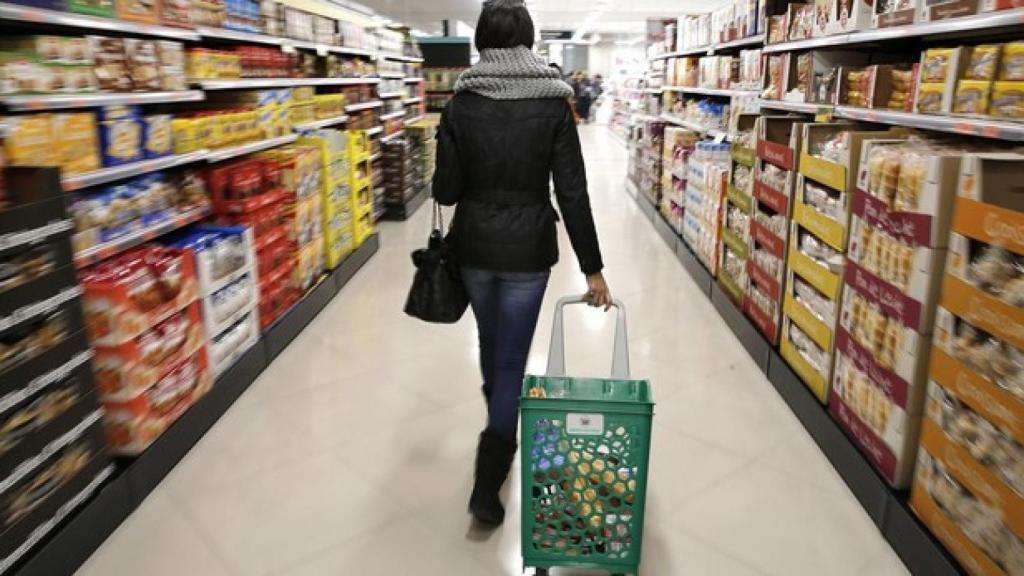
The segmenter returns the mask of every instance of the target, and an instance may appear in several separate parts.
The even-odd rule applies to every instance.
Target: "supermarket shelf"
[[[412,63],[421,63],[425,60],[423,58],[394,54],[386,54],[382,53],[378,55],[387,60]]]
[[[195,162],[205,159],[210,151],[204,149],[198,151],[136,162],[114,167],[105,168],[80,174],[68,175],[62,179],[62,186],[65,191],[73,191],[118,180]]]
[[[345,108],[347,112],[351,113],[369,109],[378,108],[384,104],[380,101],[376,100],[374,101],[354,104],[348,105]]]
[[[426,117],[427,116],[422,114],[412,118],[406,119],[404,122],[406,126],[412,125]]]
[[[880,28],[790,42],[768,45],[763,48],[764,53],[784,52],[815,47],[852,45],[892,40],[933,36],[958,36],[981,30],[990,31],[1001,28],[1015,28],[1024,23],[1024,8],[1013,9],[956,18],[952,18],[885,28]]]
[[[150,227],[135,231],[111,241],[77,252],[74,257],[76,267],[83,268],[173,231],[200,220],[209,215],[210,209],[207,205],[188,210]]]
[[[369,136],[373,136],[379,134],[383,131],[383,127],[381,126],[376,126],[374,127],[366,130],[366,134]]]
[[[727,133],[719,129],[706,128],[698,123],[680,118],[667,114],[662,114],[659,118],[667,122],[681,126],[694,131],[700,132],[712,138],[719,139],[722,141],[728,141],[729,137]]]
[[[1017,122],[1002,121],[994,119],[960,116],[946,116],[921,114],[884,110],[865,109],[846,106],[836,106],[832,114],[836,117],[940,131],[945,132],[1015,141],[1024,141],[1024,124]]]
[[[347,114],[339,116],[298,124],[293,127],[295,131],[309,131],[345,123],[349,118]]]
[[[81,94],[41,95],[11,96],[3,97],[0,101],[9,111],[27,111],[80,108],[113,105],[134,105],[202,101],[205,96],[203,92],[198,90],[186,90],[182,91],[172,91],[141,93],[103,93]]]
[[[281,38],[280,42],[283,47],[289,47],[316,51],[319,55],[324,55],[328,53],[334,53],[338,54],[369,57],[373,57],[373,52],[362,49],[331,45],[285,38]]]
[[[227,148],[215,150],[208,152],[206,156],[207,161],[212,163],[284,145],[295,141],[298,136],[294,134],[291,134],[278,137],[244,144]]]
[[[393,92],[387,92],[381,93],[377,96],[381,99],[391,99],[403,97],[404,93],[400,91],[395,91]]]
[[[331,86],[377,84],[381,81],[377,78],[273,78],[261,79],[255,78],[253,79],[209,80],[201,80],[196,84],[204,90],[229,90],[263,88],[272,88],[306,86]]]
[[[645,88],[642,92],[649,94],[660,94],[664,91],[663,88]]]
[[[378,236],[374,235],[344,260],[337,269],[327,274],[323,282],[288,311],[262,338],[219,377],[211,390],[191,407],[138,458],[121,460],[113,476],[89,500],[54,531],[13,574],[17,576],[49,576],[73,574],[139,505],[269,365],[272,358],[268,352],[283,350],[294,338],[352,278],[378,250],[380,245]]]
[[[0,20],[80,29],[95,32],[112,32],[144,36],[168,38],[177,40],[199,41],[199,34],[191,30],[159,25],[127,22],[119,19],[89,16],[6,3],[0,3]]]
[[[398,131],[380,138],[381,143],[385,143],[400,137],[404,135],[404,130],[400,130]]]
[[[812,393],[797,377],[777,351],[771,348],[752,324],[736,308],[682,241],[675,242],[679,259],[692,278],[702,290],[708,285],[706,292],[716,309],[758,366],[817,444],[911,573],[933,576],[963,576],[963,572],[944,548],[917,519],[907,505],[905,492],[891,490]],[[626,189],[642,208],[650,205],[645,195],[627,180]],[[660,217],[653,216],[652,220],[657,230]]]
[[[197,35],[203,39],[218,40],[237,41],[249,43],[264,44],[281,46],[283,38],[256,33],[233,30],[222,28],[203,26],[199,26],[194,29]]]
[[[765,39],[765,35],[763,34],[756,35],[714,45],[709,50],[709,55],[718,51],[762,45]]]
[[[414,84],[423,82],[426,80],[422,77],[406,77],[405,79],[405,83],[408,84]]]
[[[756,90],[720,89],[703,88],[695,87],[669,86],[664,86],[662,90],[694,94],[713,96],[721,96],[726,97],[741,96],[754,97],[760,93]]]
[[[403,104],[406,105],[410,105],[420,103],[424,100],[420,97],[414,97],[412,98],[408,98],[404,100],[403,99]]]
[[[773,100],[761,100],[761,108],[811,114],[816,114],[823,111],[831,111],[833,105]]]
[[[373,154],[367,159],[371,162],[374,162],[382,157],[382,153],[378,152]]]
[[[759,46],[763,43],[765,38],[764,34],[761,34],[732,41],[694,48],[673,52],[661,54],[651,57],[651,60],[655,60],[679,57],[701,55],[713,55],[716,51],[720,51],[751,46]]]
[[[386,79],[404,79],[405,77],[403,73],[392,73],[386,72],[378,74],[380,77]]]
[[[405,115],[405,111],[403,110],[393,112],[389,113],[380,115],[379,119],[382,121],[390,120],[399,118]]]
[[[384,220],[399,221],[404,221],[410,218],[425,201],[430,194],[430,184],[421,187],[417,192],[409,196],[404,203],[398,204],[387,204],[383,217]]]

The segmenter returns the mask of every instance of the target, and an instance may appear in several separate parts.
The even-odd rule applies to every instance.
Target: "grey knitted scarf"
[[[555,98],[564,99],[573,96],[573,89],[560,78],[558,71],[545,64],[543,60],[525,46],[519,46],[512,48],[481,50],[479,62],[461,74],[455,85],[455,92],[471,91],[492,99],[509,100],[543,98]]]

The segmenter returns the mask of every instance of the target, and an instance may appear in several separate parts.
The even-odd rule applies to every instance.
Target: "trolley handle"
[[[556,304],[546,374],[552,377],[565,377],[564,329],[563,310],[566,305],[587,303],[586,299],[582,296],[567,296],[559,299]],[[621,301],[617,299],[613,299],[611,304],[616,310],[617,315],[614,340],[613,356],[611,370],[611,379],[628,380],[630,372],[625,309]]]

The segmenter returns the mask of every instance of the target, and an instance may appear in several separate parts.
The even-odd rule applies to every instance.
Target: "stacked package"
[[[356,131],[362,136],[349,138],[348,154],[349,164],[349,185],[351,192],[350,202],[353,221],[353,249],[358,248],[375,232],[374,217],[374,199],[372,165],[370,158],[371,142],[364,131]]]
[[[191,253],[185,249],[145,245],[120,254],[84,272],[81,278],[87,332],[96,355],[94,366],[97,389],[105,408],[107,433],[111,450],[117,454],[133,455],[141,453],[211,388],[213,376],[208,360],[195,263]]]
[[[803,126],[802,144],[794,198],[789,250],[787,260],[788,278],[783,306],[783,334],[780,349],[782,355],[823,404],[828,401],[842,292],[842,284],[852,199],[856,184],[863,139],[894,138],[902,134],[898,130],[883,132],[858,131],[854,125],[838,124],[807,124]]]
[[[258,279],[252,230],[245,227],[202,227],[186,232],[171,240],[173,246],[189,250],[194,257],[202,305],[203,321],[209,357],[215,376],[219,376],[260,339],[260,325],[257,307],[259,303]]]
[[[322,169],[321,180],[322,225],[326,265],[328,269],[335,269],[353,248],[353,233],[351,205],[351,192],[349,178],[350,166],[348,156],[349,139],[362,137],[362,131],[345,132],[337,130],[319,130],[299,140],[299,143],[317,148],[320,152]]]
[[[673,126],[665,126],[662,159],[662,177],[661,188],[663,192],[659,207],[662,215],[678,233],[682,233],[686,190],[688,174],[688,160],[694,150],[699,134],[684,128]]]
[[[296,262],[289,242],[281,164],[273,156],[259,156],[220,164],[207,170],[205,177],[212,199],[217,222],[225,225],[249,227],[258,280],[259,308],[258,315],[262,328],[266,328],[292,304],[297,300],[298,294],[291,281]]]
[[[720,259],[717,280],[736,305],[742,307],[748,287],[747,262],[750,250],[750,223],[753,207],[753,192],[756,138],[755,134],[756,114],[739,114],[736,123],[736,129],[730,152],[730,174],[722,217],[721,244],[719,248]]]
[[[799,119],[791,117],[761,116],[755,124],[756,148],[752,189],[752,200],[747,265],[748,289],[744,303],[744,312],[772,345],[778,344],[787,249],[794,182],[796,178],[796,158],[799,152],[802,127]]]
[[[730,164],[730,147],[727,143],[697,142],[693,155],[687,161],[687,179],[685,187],[685,200],[682,233],[683,239],[713,276],[717,274],[719,258],[718,250],[720,238],[721,213],[728,183]]]
[[[908,140],[882,138],[863,140],[856,190],[853,197],[849,247],[846,261],[840,325],[836,341],[836,360],[830,404],[832,414],[862,448],[869,460],[892,485],[903,488],[909,483],[917,444],[917,434],[924,403],[931,336],[933,331],[936,305],[947,253],[952,202],[963,151],[932,144],[915,137]]]
[[[1016,154],[974,154],[963,156],[949,242],[949,253],[933,343],[927,404],[922,424],[919,452],[911,499],[912,509],[972,575],[998,576],[1024,574],[1024,376],[1024,276],[1021,272],[1024,259],[1024,220],[1019,183],[1024,157]]]
[[[0,514],[3,529],[0,541],[0,574],[9,570],[25,554],[79,507],[113,471],[104,453],[102,415],[94,388],[90,360],[93,356],[87,337],[69,235],[72,225],[65,208],[58,170],[17,168],[6,171],[7,188],[0,201],[0,273],[0,417],[0,495],[5,503]]]

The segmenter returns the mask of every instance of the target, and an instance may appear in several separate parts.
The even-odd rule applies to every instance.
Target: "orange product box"
[[[124,455],[136,455],[142,452],[211,388],[213,380],[204,347],[161,379],[153,386],[132,399],[118,402],[104,402],[105,414],[105,424],[110,450],[114,453]]]
[[[1024,531],[1024,498],[1004,483],[995,472],[978,462],[968,450],[954,441],[930,418],[925,418],[921,430],[921,447],[944,466],[947,471],[961,484],[980,500],[1000,512],[1004,524],[1019,536]]]
[[[146,245],[106,261],[84,272],[80,279],[84,290],[83,305],[87,331],[93,346],[117,346],[135,338],[195,301],[198,296],[198,282],[191,254],[184,250],[151,245]]]
[[[184,360],[192,356],[202,347],[204,343],[199,303],[193,303],[186,309],[176,313],[147,332],[121,345],[108,347],[96,346],[93,365],[96,388],[104,401],[121,401],[135,397],[156,383]]]
[[[927,488],[932,482],[931,477],[935,474],[932,470],[931,457],[926,451],[920,450],[918,456],[918,462],[911,494],[910,507],[935,536],[961,564],[970,575],[977,576],[1009,576],[983,551],[966,535],[961,527],[949,517],[948,513],[937,503]]]

